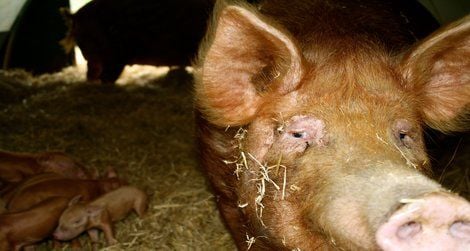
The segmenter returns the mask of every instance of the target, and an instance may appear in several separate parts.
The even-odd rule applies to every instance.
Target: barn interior
[[[128,65],[114,85],[104,85],[91,82],[86,79],[86,63],[79,56],[79,51],[66,53],[59,43],[67,34],[67,27],[58,9],[72,7],[73,12],[80,7],[79,1],[51,0],[46,1],[32,0],[15,1],[0,0],[0,44],[0,57],[2,65],[0,72],[0,149],[17,152],[34,152],[58,150],[73,156],[87,166],[103,171],[110,166],[115,168],[120,176],[149,194],[150,204],[145,217],[141,219],[134,214],[115,224],[116,239],[120,242],[103,250],[235,250],[235,245],[220,219],[213,196],[198,163],[198,155],[194,137],[193,90],[193,76],[190,67],[178,69],[145,65]],[[446,187],[470,200],[470,133],[458,133],[446,135],[430,130],[425,134],[433,164],[434,178]],[[470,12],[470,2],[463,0],[453,1],[421,0],[422,4],[430,10],[441,24],[445,24]],[[85,236],[81,236],[81,242],[85,249],[91,245]],[[41,250],[51,250],[50,241],[41,244]],[[68,242],[57,250],[70,250]],[[6,9],[2,7],[7,5],[10,19],[6,21]]]

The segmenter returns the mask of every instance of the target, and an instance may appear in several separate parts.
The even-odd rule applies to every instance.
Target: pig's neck
[[[205,120],[201,116],[197,115],[196,120],[198,124],[197,128],[198,148],[201,158],[202,165],[206,172],[215,192],[220,199],[231,200],[237,197],[237,178],[229,162],[233,161],[238,155],[238,149],[235,147],[233,137],[238,129],[232,128],[225,129],[211,125]]]

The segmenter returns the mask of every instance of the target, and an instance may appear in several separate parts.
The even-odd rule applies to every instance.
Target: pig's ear
[[[248,124],[266,99],[285,94],[295,89],[303,76],[302,57],[297,47],[286,31],[272,25],[275,23],[262,18],[256,11],[247,6],[217,6],[213,25],[208,33],[209,35],[201,47],[198,61],[196,65],[196,84],[195,88],[198,108],[202,110],[204,117],[212,123],[220,126]]]
[[[71,199],[68,204],[69,207],[74,205],[81,201],[82,197],[82,195],[77,195]]]
[[[423,116],[426,123],[433,128],[446,132],[451,131],[460,131],[468,129],[468,121],[470,98],[470,15],[439,30],[430,36],[404,57],[402,68],[409,89],[418,94],[423,108]]]
[[[36,161],[39,165],[44,166],[50,167],[50,166],[55,164],[53,158],[54,160],[54,153],[48,153],[50,152],[42,154],[38,157],[36,157]]]
[[[73,49],[75,45],[75,41],[72,34],[73,24],[73,15],[70,10],[69,8],[60,8],[59,10],[66,26],[68,30],[65,38],[64,38],[59,42],[67,53],[70,53]]]

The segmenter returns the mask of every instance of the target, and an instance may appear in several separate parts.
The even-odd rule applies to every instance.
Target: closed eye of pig
[[[394,13],[395,4],[403,1],[335,1],[271,0],[262,2],[259,8],[245,5],[219,2],[215,9],[214,21],[202,46],[195,67],[195,89],[199,145],[201,160],[217,198],[218,207],[239,249],[252,248],[258,250],[378,250],[390,251],[407,250],[470,250],[470,202],[446,190],[428,177],[430,166],[423,139],[423,127],[429,126],[444,132],[467,130],[470,100],[470,16],[444,27],[412,47],[400,12]]]
[[[80,202],[81,196],[75,196],[68,204],[69,208],[66,210],[67,214],[62,214],[60,218],[61,223],[57,228],[61,230],[54,233],[55,238],[58,238],[64,240],[68,240],[73,238],[85,230],[87,226],[90,215],[88,212],[84,214],[83,211],[85,211],[86,205],[82,202]]]
[[[417,126],[413,126],[409,121],[402,119],[398,119],[395,123],[393,127],[393,133],[398,142],[399,145],[407,148],[411,148],[414,147],[414,142],[415,140],[419,135],[414,128]]]
[[[85,224],[86,222],[86,217],[80,217],[76,219],[73,219],[72,221],[72,225],[75,227],[77,227]]]
[[[279,135],[278,142],[277,144],[292,152],[302,152],[306,150],[309,146],[321,146],[325,144],[325,137],[324,124],[322,120],[316,119],[312,117],[306,116],[293,116],[287,125],[282,125],[277,128]]]

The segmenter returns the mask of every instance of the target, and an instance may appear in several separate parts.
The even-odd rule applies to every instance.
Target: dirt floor
[[[151,198],[148,214],[142,220],[133,215],[118,223],[115,227],[120,244],[107,248],[107,250],[235,250],[234,246],[228,233],[224,228],[215,207],[214,199],[199,168],[194,146],[194,135],[192,93],[192,79],[190,74],[170,72],[167,76],[152,68],[130,68],[116,87],[106,87],[85,82],[83,69],[68,68],[60,73],[35,77],[20,71],[0,71],[0,148],[11,151],[30,151],[61,150],[81,160],[84,164],[104,170],[108,166],[114,166],[121,177],[125,177],[130,183],[147,191]],[[450,140],[436,137],[435,147],[446,142],[444,154],[433,148],[435,162],[439,164],[437,177],[449,187],[470,198],[470,182],[470,148],[467,137],[460,135]],[[82,243],[86,245],[86,240],[82,237]],[[442,170],[446,173],[440,178]]]

